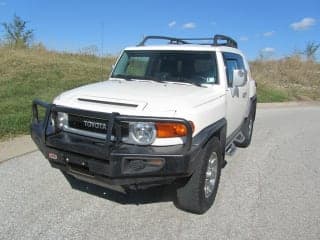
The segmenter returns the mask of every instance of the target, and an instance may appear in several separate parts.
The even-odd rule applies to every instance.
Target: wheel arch
[[[226,148],[225,147],[226,142],[226,138],[227,122],[225,118],[223,118],[208,126],[196,135],[193,139],[193,145],[199,145],[203,148],[206,147],[207,143],[214,137],[218,138],[221,144],[222,149]],[[224,150],[223,152],[222,150],[223,154],[224,156]]]
[[[253,120],[255,120],[256,114],[257,101],[257,97],[256,95],[250,98],[250,107],[249,114],[252,110],[253,116]]]

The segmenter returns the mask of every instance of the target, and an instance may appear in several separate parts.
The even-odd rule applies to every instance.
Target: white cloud
[[[267,47],[263,49],[262,48],[262,52],[269,53],[274,53],[275,51],[275,49],[271,47]]]
[[[241,41],[248,41],[250,39],[246,36],[242,36],[238,39]]]
[[[176,25],[176,21],[170,21],[172,22],[168,23],[168,26],[171,28],[175,26]]]
[[[266,37],[270,37],[274,35],[275,33],[275,31],[270,31],[263,33],[263,36]]]
[[[193,22],[187,22],[189,23],[185,23],[182,27],[185,29],[192,29],[196,28],[196,24]]]
[[[293,30],[298,31],[302,30],[306,30],[315,25],[316,24],[316,20],[313,18],[303,18],[301,21],[292,23],[290,26]]]

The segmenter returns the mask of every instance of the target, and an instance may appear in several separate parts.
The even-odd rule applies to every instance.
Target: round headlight
[[[129,124],[129,137],[134,143],[142,145],[148,145],[153,143],[156,137],[156,131],[155,124],[150,122],[134,122]]]

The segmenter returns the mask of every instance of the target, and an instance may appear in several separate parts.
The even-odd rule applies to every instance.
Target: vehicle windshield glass
[[[169,52],[165,51],[125,51],[122,55],[114,69],[111,77],[115,77],[128,79],[142,79],[147,80],[181,82],[197,84],[213,84],[218,83],[218,75],[215,52],[199,52],[173,51]]]

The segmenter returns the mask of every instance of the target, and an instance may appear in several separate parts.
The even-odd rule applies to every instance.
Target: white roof
[[[235,53],[242,54],[240,50],[239,49],[225,46],[215,46],[207,45],[187,44],[169,44],[165,45],[154,45],[138,46],[128,47],[123,50],[147,50],[145,51],[153,50],[157,50],[182,51],[216,51],[231,52]]]

